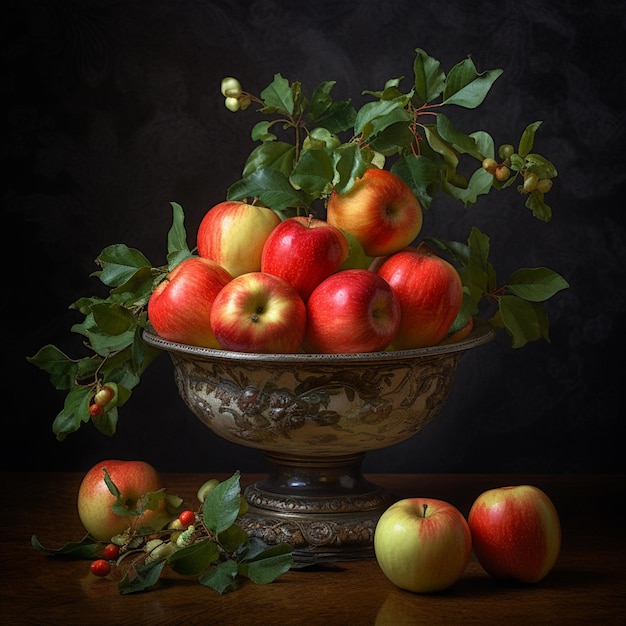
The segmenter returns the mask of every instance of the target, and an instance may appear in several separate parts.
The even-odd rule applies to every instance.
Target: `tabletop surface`
[[[403,474],[366,476],[370,481],[393,492],[397,497],[420,496],[435,497],[452,503],[466,515],[476,495],[489,488],[515,484],[533,484],[543,489],[553,500],[561,517],[563,540],[561,553],[553,570],[539,584],[495,583],[482,569],[473,555],[459,582],[443,593],[424,595],[402,591],[387,580],[374,559],[340,563],[301,570],[291,570],[272,583],[260,586],[248,581],[236,591],[222,595],[192,579],[166,574],[152,591],[121,596],[115,582],[89,574],[89,561],[62,560],[31,548],[31,535],[35,535],[45,547],[58,547],[85,535],[76,510],[76,496],[82,475],[78,473],[5,473],[0,474],[3,499],[0,540],[1,575],[0,596],[0,623],[38,625],[215,624],[340,625],[467,624],[626,624],[626,528],[621,513],[626,494],[626,477],[601,475],[423,475]],[[199,485],[213,475],[162,474],[166,491],[192,501]],[[242,487],[264,476],[242,475]],[[229,475],[214,475],[221,480]]]

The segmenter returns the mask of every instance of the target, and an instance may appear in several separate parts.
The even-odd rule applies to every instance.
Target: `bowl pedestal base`
[[[380,516],[395,499],[392,494],[364,479],[361,466],[365,453],[327,457],[304,458],[265,452],[270,468],[267,478],[249,486],[243,492],[249,504],[249,511],[238,520],[249,536],[257,537],[269,545],[286,543],[292,546],[294,568],[320,563],[374,558],[373,540],[375,527]]]

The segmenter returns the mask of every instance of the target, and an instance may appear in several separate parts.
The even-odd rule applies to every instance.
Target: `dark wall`
[[[440,200],[427,214],[423,233],[464,240],[472,223],[491,236],[494,263],[503,273],[521,266],[548,266],[565,276],[572,286],[548,302],[552,342],[537,342],[513,351],[505,335],[463,358],[448,405],[430,427],[402,445],[368,454],[365,470],[395,472],[623,472],[624,330],[626,326],[624,200],[625,101],[624,96],[625,2],[582,3],[502,0],[498,2],[328,1],[301,3],[264,0],[242,3],[148,0],[131,2],[102,0],[21,2],[2,10],[3,155],[4,273],[4,337],[3,468],[84,470],[103,458],[143,458],[164,471],[264,471],[263,454],[224,442],[200,424],[179,399],[166,354],[153,366],[122,411],[117,435],[108,439],[87,424],[61,444],[55,440],[50,427],[64,400],[45,374],[24,360],[48,342],[80,355],[69,303],[98,291],[93,259],[108,244],[124,242],[145,252],[155,265],[164,261],[173,200],[184,206],[188,233],[193,233],[205,211],[225,197],[227,187],[237,180],[250,148],[249,129],[257,119],[252,111],[237,115],[225,110],[218,86],[223,75],[236,75],[246,88],[258,93],[277,72],[310,90],[322,80],[337,80],[333,96],[358,100],[362,89],[380,89],[389,77],[410,76],[416,46],[438,58],[446,70],[471,53],[478,70],[500,67],[505,71],[478,112],[456,118],[492,133],[497,143],[515,142],[527,123],[543,119],[535,149],[555,159],[560,174],[549,198],[555,216],[548,225],[535,220],[514,194],[488,196],[471,210]]]

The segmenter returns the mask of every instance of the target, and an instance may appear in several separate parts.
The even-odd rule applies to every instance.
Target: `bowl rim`
[[[158,335],[149,322],[142,333],[144,342],[153,347],[175,354],[191,356],[205,360],[242,361],[253,361],[259,363],[313,363],[318,364],[372,362],[382,362],[395,361],[462,352],[482,345],[492,340],[495,335],[495,330],[487,320],[475,316],[472,332],[465,338],[456,342],[408,350],[386,351],[362,353],[274,353],[270,354],[232,351],[194,346],[170,341]]]

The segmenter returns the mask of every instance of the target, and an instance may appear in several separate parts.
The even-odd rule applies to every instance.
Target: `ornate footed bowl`
[[[179,393],[190,410],[211,430],[228,441],[264,451],[270,469],[266,478],[243,491],[250,508],[240,521],[247,532],[269,544],[290,543],[296,567],[312,563],[373,557],[373,535],[378,518],[393,501],[395,496],[364,479],[361,468],[366,451],[388,447],[412,437],[433,420],[441,410],[450,391],[461,355],[491,340],[495,332],[485,321],[477,319],[470,336],[456,343],[405,351],[352,354],[252,354],[200,348],[166,341],[147,328],[143,335],[145,342],[167,352],[172,360]]]

